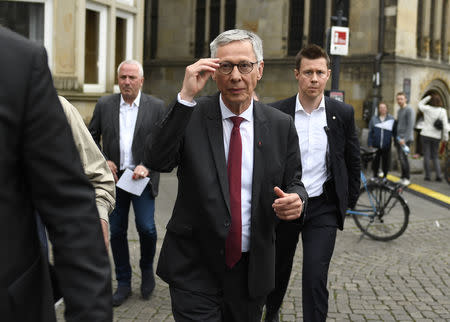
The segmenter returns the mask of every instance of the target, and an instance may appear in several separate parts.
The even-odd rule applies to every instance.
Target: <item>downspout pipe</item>
[[[379,0],[379,14],[378,37],[378,52],[375,57],[374,62],[373,87],[372,113],[372,115],[377,115],[377,108],[378,104],[381,99],[382,78],[381,69],[381,65],[382,59],[384,55],[384,45],[385,23],[385,17],[384,13],[385,9],[385,0]]]

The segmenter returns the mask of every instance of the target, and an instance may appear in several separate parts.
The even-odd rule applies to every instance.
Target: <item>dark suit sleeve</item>
[[[100,144],[101,134],[102,129],[101,128],[101,106],[99,102],[97,102],[97,103],[94,110],[93,115],[88,127],[89,131],[100,150],[101,150]]]
[[[65,301],[66,308],[65,317],[67,321],[112,321],[110,268],[95,203],[94,190],[84,175],[78,153],[74,144],[71,131],[53,86],[44,48],[39,48],[40,52],[34,54],[33,68],[29,80],[29,90],[24,113],[22,146],[24,179],[34,206],[40,214],[48,230],[53,247],[55,268]]]
[[[359,195],[360,187],[360,171],[361,167],[360,162],[360,148],[359,141],[357,135],[355,126],[354,113],[353,107],[350,107],[348,114],[348,118],[346,124],[346,129],[345,160],[348,176],[348,207],[353,208],[357,201]]]
[[[305,187],[301,180],[302,176],[302,169],[300,151],[297,132],[295,128],[294,122],[290,116],[289,118],[289,125],[288,146],[288,150],[286,158],[286,166],[283,180],[286,186],[286,192],[291,193],[297,193],[300,197],[304,203],[303,210],[306,209],[306,204],[308,197]]]
[[[180,152],[182,147],[184,134],[187,124],[189,123],[190,117],[194,109],[193,107],[185,106],[175,101],[169,106],[169,110],[162,120],[160,122],[156,123],[146,140],[144,158],[144,164],[148,165],[151,169],[161,172],[170,172],[180,163]]]

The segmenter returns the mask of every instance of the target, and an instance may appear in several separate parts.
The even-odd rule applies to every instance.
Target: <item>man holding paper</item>
[[[140,266],[142,275],[141,294],[144,299],[148,299],[154,288],[153,260],[155,252],[157,236],[154,220],[155,198],[158,192],[159,178],[159,173],[151,171],[142,164],[144,141],[154,123],[161,118],[164,113],[164,102],[156,98],[145,94],[140,91],[144,81],[142,64],[133,60],[128,60],[121,63],[118,68],[118,82],[121,93],[110,95],[100,98],[96,105],[89,129],[97,145],[102,141],[102,149],[116,182],[127,169],[133,172],[132,177],[138,186],[140,180],[149,177],[149,182],[139,196],[116,187],[116,207],[110,216],[111,244],[118,287],[113,296],[113,306],[119,306],[131,295],[131,268],[129,257],[127,234],[129,208],[132,201],[135,215],[136,227],[139,235],[141,255]]]

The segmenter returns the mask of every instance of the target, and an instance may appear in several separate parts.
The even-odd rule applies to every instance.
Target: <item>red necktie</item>
[[[244,119],[241,117],[230,117],[234,125],[231,133],[228,156],[228,176],[230,200],[231,216],[231,226],[226,241],[226,265],[231,268],[238,262],[241,257],[241,236],[242,232],[241,213],[241,178],[242,156],[242,144],[239,126]]]

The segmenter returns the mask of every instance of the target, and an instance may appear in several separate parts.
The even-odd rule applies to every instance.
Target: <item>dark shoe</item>
[[[279,322],[279,315],[278,311],[274,312],[266,312],[265,321],[266,322]]]
[[[131,295],[131,287],[129,286],[118,286],[118,287],[116,291],[113,295],[113,305],[114,307],[119,306]]]
[[[148,300],[155,287],[155,280],[152,269],[151,271],[142,272],[142,273],[141,294],[143,299]]]
[[[440,177],[436,178],[437,183],[438,182],[442,182],[442,178],[438,178]]]
[[[430,181],[430,178],[429,177],[425,177],[424,180],[426,181]]]

